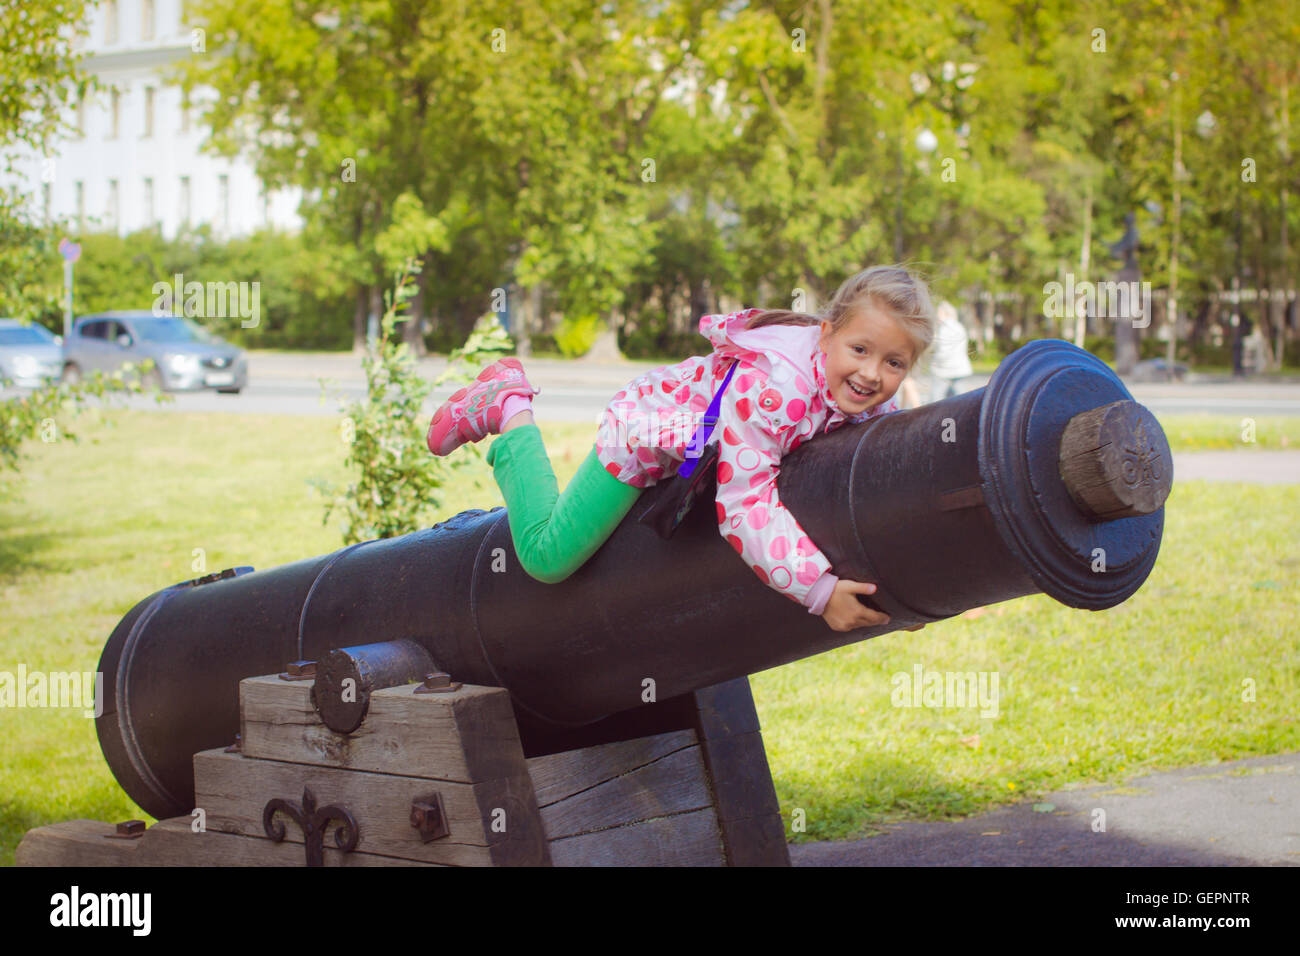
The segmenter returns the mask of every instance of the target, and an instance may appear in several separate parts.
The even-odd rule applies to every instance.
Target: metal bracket
[[[235,568],[228,568],[218,572],[214,572],[191,580],[191,584],[196,587],[215,582],[221,580],[236,577],[238,572]]]
[[[450,693],[459,690],[463,685],[459,682],[453,682],[448,674],[444,672],[432,672],[425,675],[423,682],[414,688],[414,693],[418,694],[435,693]]]
[[[414,799],[412,803],[410,822],[419,831],[422,841],[426,843],[449,835],[450,831],[442,804],[440,793],[435,792]]]
[[[145,821],[141,820],[129,820],[117,824],[114,833],[105,835],[105,838],[122,839],[135,839],[143,836],[147,828]]]
[[[317,809],[316,800],[310,789],[304,788],[301,808],[279,798],[271,799],[263,809],[263,825],[266,835],[274,842],[280,842],[286,838],[285,824],[281,821],[273,819],[278,810],[294,820],[303,830],[307,867],[323,867],[323,838],[331,819],[337,819],[340,823],[334,834],[335,844],[342,853],[350,852],[358,845],[359,831],[355,820],[346,809],[335,805],[330,805]]]
[[[286,671],[279,674],[280,680],[291,681],[315,680],[317,669],[317,662],[313,660],[300,660],[291,662],[286,665]]]

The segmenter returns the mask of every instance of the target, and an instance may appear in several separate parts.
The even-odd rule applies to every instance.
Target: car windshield
[[[53,335],[42,326],[34,325],[25,327],[12,327],[0,328],[0,346],[43,345],[55,344]]]
[[[178,318],[137,319],[134,324],[141,338],[145,341],[159,343],[179,343],[190,342],[213,343],[218,340],[205,329],[187,318]]]

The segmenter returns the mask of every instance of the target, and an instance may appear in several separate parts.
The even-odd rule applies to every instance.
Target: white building
[[[221,238],[246,234],[264,226],[295,230],[302,224],[296,212],[300,196],[297,190],[266,193],[247,159],[229,160],[200,152],[208,131],[200,125],[197,105],[184,103],[181,89],[167,80],[170,66],[183,58],[220,54],[194,51],[194,34],[182,21],[182,0],[102,0],[91,12],[80,69],[97,77],[108,89],[86,99],[68,118],[81,133],[57,141],[49,158],[21,152],[14,168],[21,178],[16,185],[30,198],[32,211],[46,221],[65,220],[71,232],[115,231],[121,235],[160,223],[164,237],[173,238],[184,226],[208,223]],[[195,99],[215,95],[211,90],[195,93]]]

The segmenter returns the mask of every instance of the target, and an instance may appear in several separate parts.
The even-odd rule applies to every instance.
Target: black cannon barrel
[[[891,616],[889,625],[841,633],[759,580],[719,534],[713,508],[696,508],[670,542],[634,519],[661,489],[651,488],[611,537],[582,568],[560,584],[540,584],[515,559],[505,509],[468,510],[428,530],[352,545],[326,555],[258,572],[243,567],[158,591],[133,608],[112,633],[101,660],[107,700],[96,726],[107,761],[127,793],[155,817],[185,813],[193,804],[192,754],[229,743],[238,731],[238,680],[282,670],[288,661],[319,660],[332,649],[407,638],[425,648],[438,668],[460,682],[506,687],[520,716],[558,726],[574,726],[879,635],[1039,591],[1075,608],[1102,609],[1123,602],[1145,582],[1158,553],[1172,466],[1161,429],[1103,362],[1062,340],[1030,342],[1003,361],[987,387],[919,408],[840,428],[786,456],[777,485],[781,498],[842,576],[879,584],[871,603]],[[1087,502],[1117,498],[1134,513],[1119,517]]]

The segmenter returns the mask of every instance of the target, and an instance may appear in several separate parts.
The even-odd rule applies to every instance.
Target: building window
[[[110,93],[110,129],[108,139],[116,139],[119,135],[120,103],[120,91],[114,88]]]
[[[85,210],[85,197],[84,182],[79,180],[75,182],[75,215],[78,233],[84,232]]]
[[[229,175],[224,173],[219,175],[218,204],[219,227],[223,236],[229,235],[230,225],[230,216]]]
[[[52,195],[51,184],[47,182],[42,184],[42,201],[44,222],[48,226],[52,221]]]
[[[115,178],[108,181],[108,201],[106,211],[107,224],[115,231],[118,227],[118,217],[119,205],[118,182]]]
[[[154,190],[154,180],[150,176],[143,179],[144,195],[144,208],[146,221],[146,225],[152,226],[156,223],[155,213]]]
[[[118,13],[116,0],[107,0],[104,7],[105,23],[105,43],[109,45],[116,43],[118,38],[117,21],[118,17]]]
[[[181,133],[187,133],[190,131],[191,121],[191,104],[188,92],[182,91],[181,96]]]
[[[155,89],[152,87],[146,87],[144,93],[144,127],[143,138],[152,137],[154,128],[154,117]]]
[[[182,225],[188,227],[191,221],[191,181],[189,176],[182,176],[180,179],[180,219]]]
[[[85,110],[84,97],[79,97],[76,106],[76,128],[78,133],[84,136],[85,132]]]
[[[142,21],[141,34],[142,40],[153,40],[155,29],[154,4],[153,0],[142,0],[141,5]]]

